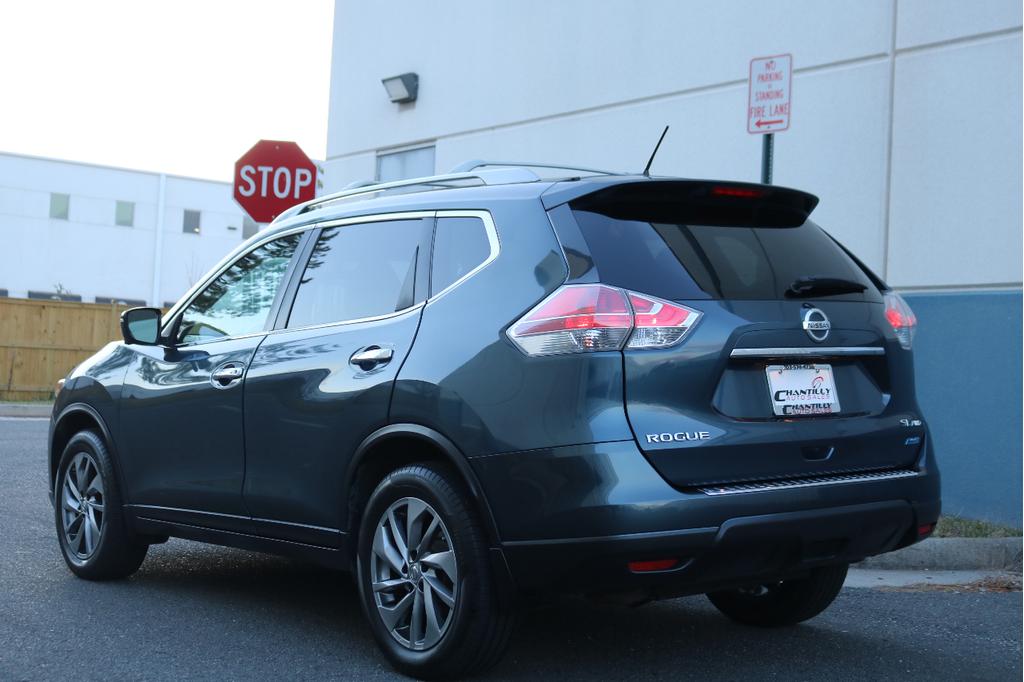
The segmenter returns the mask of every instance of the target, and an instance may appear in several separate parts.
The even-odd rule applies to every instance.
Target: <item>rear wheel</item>
[[[112,461],[104,443],[98,434],[89,430],[76,433],[66,446],[57,469],[54,492],[55,522],[62,555],[71,571],[80,577],[92,580],[105,580],[125,577],[135,572],[141,564],[147,552],[147,545],[132,538],[126,529],[122,508],[122,500],[114,473]]]
[[[449,678],[480,672],[494,665],[504,651],[511,629],[512,615],[497,589],[481,524],[455,474],[446,468],[431,464],[406,466],[386,476],[369,498],[361,526],[358,555],[358,581],[362,603],[377,643],[394,666],[403,673],[420,678]]]
[[[824,611],[834,600],[841,589],[847,575],[848,565],[814,568],[806,578],[769,583],[750,588],[737,589],[708,593],[708,598],[723,614],[733,620],[744,624],[769,627],[791,625],[810,619]]]

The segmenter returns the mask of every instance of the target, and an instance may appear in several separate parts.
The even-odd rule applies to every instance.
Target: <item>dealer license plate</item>
[[[796,364],[792,365],[769,365],[766,370],[774,414],[780,416],[799,416],[833,414],[840,412],[840,405],[835,386],[832,367],[827,364]]]

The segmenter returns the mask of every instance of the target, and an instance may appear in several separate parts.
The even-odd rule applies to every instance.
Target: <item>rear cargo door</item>
[[[587,278],[682,304],[704,313],[696,328],[681,344],[665,349],[624,350],[626,410],[638,444],[653,464],[674,486],[689,487],[904,467],[915,462],[924,431],[901,423],[914,411],[909,352],[901,350],[885,320],[882,295],[876,282],[808,217],[814,197],[790,190],[749,185],[654,181],[588,195],[571,203],[572,217],[588,249],[592,266]]]

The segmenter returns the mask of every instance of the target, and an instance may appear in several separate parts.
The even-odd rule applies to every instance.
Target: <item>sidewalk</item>
[[[933,537],[901,550],[869,558],[855,565],[855,568],[886,571],[913,570],[948,571],[1022,571],[1022,537],[998,538],[937,538]]]
[[[29,418],[49,418],[52,410],[52,403],[45,403],[41,402],[29,403],[0,402],[0,417]]]

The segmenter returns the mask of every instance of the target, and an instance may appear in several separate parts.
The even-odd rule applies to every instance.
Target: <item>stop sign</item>
[[[296,143],[288,141],[260,140],[234,164],[233,197],[255,222],[267,223],[291,206],[313,199],[315,194],[316,167]]]

